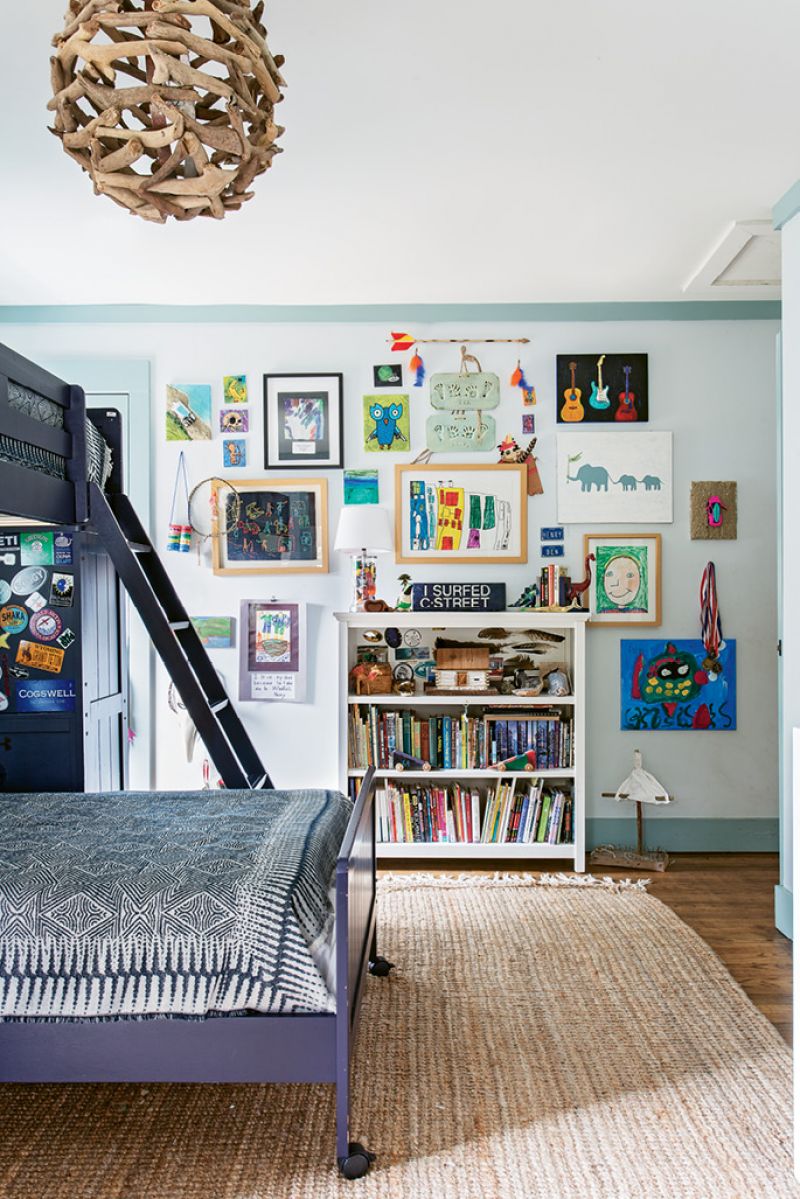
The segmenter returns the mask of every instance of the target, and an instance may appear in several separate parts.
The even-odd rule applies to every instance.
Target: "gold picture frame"
[[[526,464],[470,463],[432,463],[424,464],[400,464],[395,466],[395,539],[396,561],[403,564],[446,563],[527,563],[527,468]],[[442,491],[453,491],[456,504],[442,504]],[[420,481],[425,484],[424,497],[417,491]]]
[[[235,575],[328,573],[328,487],[326,478],[268,477],[263,479],[226,481],[228,488],[234,488],[240,504],[239,518],[234,529],[228,529],[218,510],[218,501],[221,481],[212,482],[212,562],[214,575]],[[310,524],[306,526],[307,535],[291,526],[297,521],[307,519],[312,505],[291,504],[291,496],[313,496],[313,537]],[[300,546],[303,554],[313,547],[314,557],[266,557],[270,553],[281,552],[280,547],[290,540],[290,551],[298,548],[298,537],[307,544]],[[270,502],[266,497],[289,498],[289,505],[281,505],[283,512],[277,519],[278,527],[271,527]]]
[[[583,534],[584,557],[595,554],[588,597],[589,624],[597,626],[654,627],[661,625],[662,537],[660,533],[623,532],[619,533],[592,533]],[[606,585],[605,579],[608,571],[616,571],[610,587]]]

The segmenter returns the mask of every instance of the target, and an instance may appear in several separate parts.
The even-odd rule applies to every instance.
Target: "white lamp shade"
[[[393,548],[393,538],[388,512],[383,508],[375,504],[345,505],[340,512],[333,550],[355,553],[365,550],[374,554],[391,552]]]

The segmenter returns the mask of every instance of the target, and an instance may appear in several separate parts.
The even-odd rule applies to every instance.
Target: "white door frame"
[[[125,489],[145,529],[151,533],[152,489],[150,397],[150,363],[146,360],[72,358],[60,357],[42,359],[42,365],[66,381],[81,386],[87,395],[87,406],[117,407],[122,415]],[[153,789],[155,760],[153,699],[155,684],[155,664],[151,640],[137,613],[129,603],[128,615],[129,677],[131,726],[135,733],[135,746],[130,756],[129,786],[133,789],[148,790]]]

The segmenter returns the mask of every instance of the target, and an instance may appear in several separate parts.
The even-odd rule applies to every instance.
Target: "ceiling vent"
[[[709,255],[683,286],[683,292],[693,296],[724,298],[743,298],[780,299],[781,282],[780,234],[774,229],[769,219],[732,222]]]

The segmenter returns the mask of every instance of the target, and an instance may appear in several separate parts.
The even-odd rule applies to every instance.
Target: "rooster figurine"
[[[580,610],[580,597],[590,588],[592,575],[590,563],[595,560],[595,555],[592,553],[585,558],[585,578],[580,582],[571,584],[567,592],[566,599],[567,606]]]

